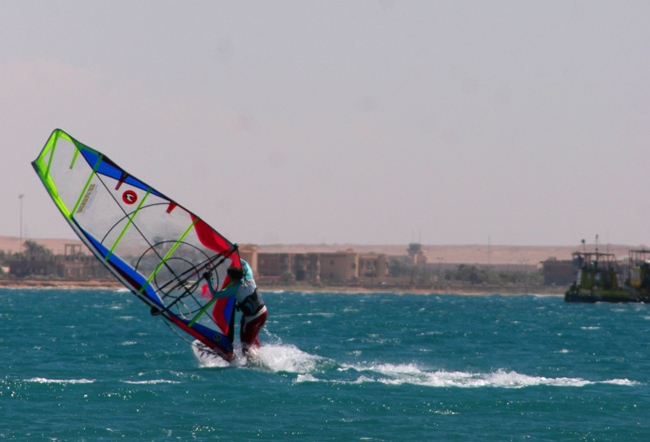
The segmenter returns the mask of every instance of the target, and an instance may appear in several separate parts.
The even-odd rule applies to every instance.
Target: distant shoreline
[[[545,246],[521,245],[477,244],[454,245],[436,244],[422,244],[422,250],[428,258],[430,264],[444,268],[456,267],[461,264],[503,266],[515,268],[521,267],[533,269],[541,262],[553,257],[559,260],[571,260],[573,253],[585,247],[579,244],[573,246],[567,245]],[[407,254],[408,244],[377,244],[373,245],[365,244],[345,243],[335,244],[250,244],[256,246],[258,253],[333,253],[350,249],[360,253],[371,253],[384,254],[390,256],[403,256]],[[85,246],[79,239],[45,238],[28,238],[31,240],[48,248],[56,254],[64,254],[67,244],[81,245],[86,252]],[[638,245],[605,244],[601,246],[601,250],[610,252],[622,257],[627,256],[630,249],[641,248],[646,246]],[[0,249],[10,253],[19,250],[21,239],[17,237],[7,236],[0,236]],[[586,245],[587,249],[592,250],[594,245]]]
[[[355,294],[388,293],[399,294],[441,295],[476,296],[500,295],[505,296],[538,295],[559,297],[564,295],[558,287],[532,287],[528,289],[524,286],[518,287],[513,286],[498,288],[494,287],[484,288],[473,286],[456,287],[447,289],[431,289],[398,287],[373,288],[334,286],[277,285],[265,287],[260,286],[260,291],[269,293],[282,292],[322,293]],[[84,289],[115,290],[125,288],[119,281],[101,280],[72,281],[58,280],[0,280],[0,288],[15,288],[66,289],[75,290]]]
[[[23,280],[7,279],[5,280],[0,280],[0,288],[63,288],[78,289],[87,288],[110,289],[114,289],[125,288],[119,281],[97,280],[76,281],[56,280]]]

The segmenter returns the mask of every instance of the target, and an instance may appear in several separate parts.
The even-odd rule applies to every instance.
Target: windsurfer
[[[242,349],[245,355],[251,348],[261,347],[258,337],[259,332],[265,323],[268,315],[267,309],[262,299],[258,293],[252,270],[249,264],[242,259],[242,267],[231,266],[226,270],[231,283],[223,290],[217,292],[212,286],[210,273],[205,273],[203,276],[208,283],[207,285],[211,293],[214,298],[221,298],[235,296],[237,309],[242,311],[242,316],[240,326],[240,338],[242,345]]]

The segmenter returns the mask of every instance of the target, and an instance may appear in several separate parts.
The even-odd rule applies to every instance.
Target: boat
[[[629,269],[628,276],[623,285],[630,290],[636,293],[641,302],[650,302],[650,250],[644,249],[629,250]]]
[[[615,255],[610,253],[596,252],[574,252],[572,255],[574,262],[578,267],[577,277],[565,294],[565,302],[584,302],[588,303],[603,302],[619,303],[624,302],[642,302],[643,298],[638,290],[629,285],[621,284],[619,276],[620,272],[618,261]]]

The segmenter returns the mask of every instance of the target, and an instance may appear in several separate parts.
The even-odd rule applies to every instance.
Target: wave
[[[341,364],[331,359],[305,352],[293,345],[277,343],[265,345],[251,352],[248,358],[242,355],[240,349],[235,349],[238,357],[230,364],[218,357],[198,362],[201,367],[236,367],[256,369],[276,373],[288,373],[297,374],[294,383],[322,382],[336,384],[350,384],[379,383],[389,385],[412,385],[432,387],[482,388],[486,387],[514,389],[539,386],[568,387],[582,387],[590,385],[606,384],[621,386],[638,386],[639,382],[626,379],[612,379],[595,381],[576,377],[549,377],[528,375],[502,369],[486,373],[477,373],[458,371],[432,370],[425,369],[416,364],[398,364],[382,363],[362,365]],[[560,352],[568,352],[564,348]]]
[[[154,379],[156,380],[152,380],[130,381],[120,381],[127,384],[143,385],[158,384],[179,384],[180,382],[181,381],[177,381],[162,379]]]
[[[432,387],[482,388],[485,387],[513,389],[540,386],[569,387],[583,387],[588,385],[605,384],[624,386],[634,386],[640,383],[626,379],[615,379],[600,381],[592,381],[580,378],[573,378],[565,377],[551,378],[540,376],[531,376],[501,369],[488,373],[476,373],[456,371],[427,371],[414,364],[379,364],[377,365],[362,366],[346,365],[342,366],[337,370],[348,375],[348,379],[322,379],[317,377],[312,373],[299,374],[294,382],[298,383],[309,382],[323,382],[348,384],[379,383],[390,385],[401,385],[405,384]]]
[[[312,355],[299,349],[295,345],[272,344],[266,344],[260,348],[251,350],[247,356],[243,355],[240,348],[234,349],[237,357],[230,363],[215,355],[215,356],[208,354],[195,355],[201,368],[247,367],[261,369],[265,371],[275,372],[296,373],[308,373],[318,370],[319,365],[328,360],[319,356]]]
[[[327,363],[328,359],[318,356],[312,355],[301,350],[293,345],[269,344],[255,350],[252,356],[248,362],[254,366],[258,366],[267,370],[274,372],[297,373],[308,373],[319,370],[319,368],[323,363]]]
[[[96,380],[82,379],[52,379],[37,377],[35,378],[26,379],[25,382],[29,382],[47,384],[87,384],[94,383]]]

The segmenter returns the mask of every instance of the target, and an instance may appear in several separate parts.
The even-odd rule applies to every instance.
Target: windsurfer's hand
[[[207,280],[208,282],[211,278],[211,277],[210,273],[206,272],[203,274],[203,278]]]

